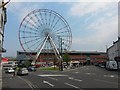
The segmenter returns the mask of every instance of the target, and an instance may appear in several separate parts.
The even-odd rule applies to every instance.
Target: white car
[[[117,70],[118,68],[117,62],[113,60],[109,60],[111,61],[107,61],[106,64],[106,69],[109,70]]]
[[[12,68],[8,68],[4,71],[7,73],[14,73],[16,71]]]
[[[29,72],[28,72],[27,68],[22,68],[18,70],[17,75],[28,75]]]

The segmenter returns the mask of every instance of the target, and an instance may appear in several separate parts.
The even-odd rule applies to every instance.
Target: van
[[[107,61],[106,64],[106,70],[117,70],[118,69],[117,62],[113,60],[109,60],[111,61]]]

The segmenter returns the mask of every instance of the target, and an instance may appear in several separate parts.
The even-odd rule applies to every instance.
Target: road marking
[[[91,75],[95,75],[95,73],[86,73],[84,74]]]
[[[43,83],[45,83],[51,86],[52,87],[53,87],[55,86],[47,81],[43,81]]]
[[[33,85],[30,81],[25,79],[18,76],[16,76],[26,82],[31,89],[32,87],[32,90],[34,90],[34,88],[39,88],[37,86]]]
[[[118,78],[118,76],[112,75],[104,75],[104,77],[109,77],[114,78]]]
[[[72,77],[68,77],[68,79],[77,81],[82,82],[84,80],[75,79]]]
[[[78,87],[73,85],[65,82],[65,84],[75,88],[80,88]]]
[[[42,74],[44,75],[39,75],[37,76],[47,77],[58,76],[69,76],[67,75],[57,75],[53,74],[47,75],[49,74]]]
[[[76,81],[82,82],[84,80],[74,79]]]
[[[75,78],[71,77],[69,77],[67,78],[73,80]]]
[[[118,83],[116,82],[104,81],[106,80],[95,79],[95,80],[108,83],[113,84],[117,84],[118,86]]]
[[[75,72],[77,74],[80,72]]]
[[[58,79],[51,77],[47,77],[53,80],[56,80],[57,82]]]

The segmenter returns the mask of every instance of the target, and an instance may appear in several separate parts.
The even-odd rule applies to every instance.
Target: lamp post
[[[63,41],[62,43],[62,38],[60,38],[61,44],[61,71],[63,71],[63,65],[62,62],[63,64],[62,52],[62,47]]]
[[[63,71],[63,67],[62,62],[63,64],[62,52],[62,43],[63,45],[62,39],[59,35],[58,37],[59,47],[60,56],[61,56],[59,64],[59,70],[62,71]]]
[[[11,0],[9,0],[9,1],[4,3],[4,0],[2,0],[2,5],[0,5],[0,8],[4,8],[4,6],[8,4]]]

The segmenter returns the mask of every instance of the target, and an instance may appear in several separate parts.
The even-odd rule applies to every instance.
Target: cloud
[[[38,9],[43,6],[40,2],[40,4],[29,3],[21,2],[13,2],[9,4],[8,9],[8,10],[14,14],[16,16],[17,16],[19,21],[21,21],[27,14],[36,9]],[[18,15],[18,13],[19,13],[19,14]]]
[[[117,14],[118,7],[118,3],[114,2],[100,2],[102,3],[94,2],[82,2],[80,3],[73,3],[72,7],[70,9],[69,14],[73,17],[78,18],[80,19],[82,23],[78,22],[79,23],[81,24],[82,28],[87,34],[82,33],[84,34],[81,36],[77,37],[74,35],[75,37],[73,39],[73,44],[71,49],[76,50],[76,49],[83,50],[90,50],[105,51],[105,45],[111,46],[112,42],[117,40],[118,34],[118,12]]]
[[[101,18],[96,21],[97,22],[92,23],[87,27],[89,31],[90,29],[93,34],[85,37],[84,38],[80,37],[82,38],[78,37],[80,38],[77,37],[73,38],[73,44],[74,44],[72,48],[72,49],[76,49],[79,48],[83,50],[93,50],[104,51],[105,49],[105,45],[109,45],[112,44],[113,41],[111,40],[116,40],[118,35],[118,21],[117,23],[118,18],[117,15],[113,17],[108,19],[109,18]],[[75,47],[76,46],[78,47]]]
[[[73,5],[70,9],[70,13],[71,15],[81,17],[88,14],[94,14],[101,11],[105,11],[111,9],[109,8],[113,8],[113,3],[111,2],[99,2],[101,3],[95,2],[90,2],[88,3],[84,2],[80,2],[82,3],[77,3],[73,4]]]

